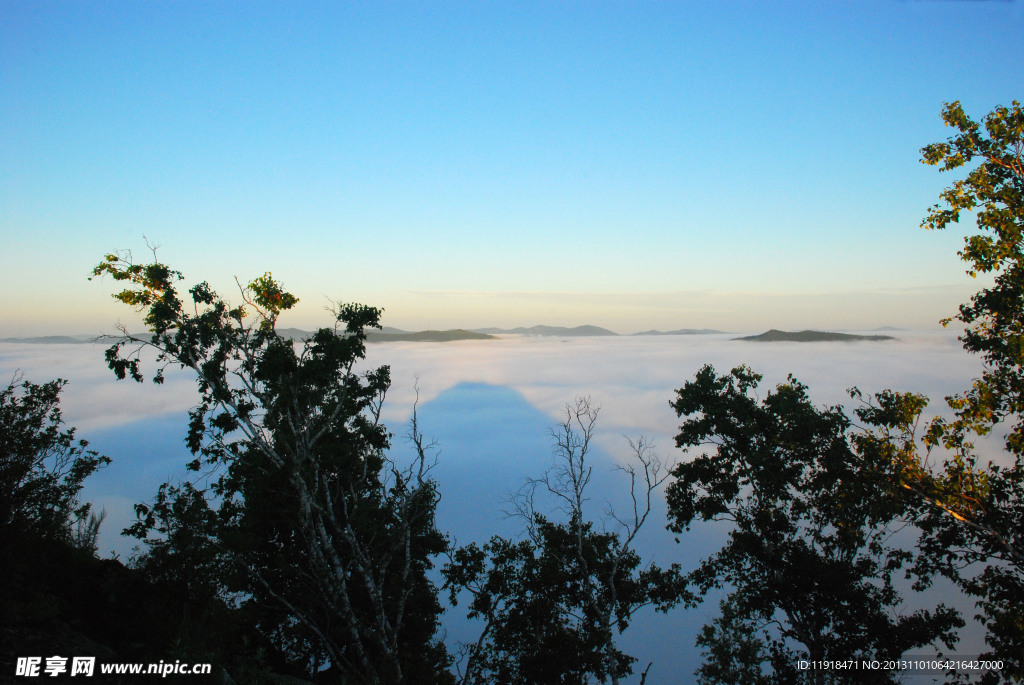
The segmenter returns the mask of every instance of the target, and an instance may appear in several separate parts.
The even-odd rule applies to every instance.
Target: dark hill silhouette
[[[409,341],[424,342],[446,342],[460,340],[470,340],[493,339],[493,335],[460,329],[452,329],[440,331],[399,332],[397,333],[370,331],[367,332],[367,342],[376,342]]]
[[[807,330],[796,332],[789,332],[772,329],[759,335],[740,337],[733,340],[760,342],[841,342],[894,340],[893,336],[881,335],[863,335]]]
[[[617,336],[618,334],[607,329],[591,325],[585,325],[574,327],[563,327],[539,325],[528,328],[520,327],[509,329],[494,328],[496,327],[472,329],[476,332],[490,334],[516,334],[532,336],[568,336],[575,337],[598,336]]]
[[[635,336],[656,335],[660,336],[665,335],[693,335],[716,334],[726,333],[723,331],[712,329],[679,329],[670,331],[650,330],[631,334]]]

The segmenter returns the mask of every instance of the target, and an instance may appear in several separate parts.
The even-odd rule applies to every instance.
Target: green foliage
[[[485,622],[479,643],[469,646],[464,683],[563,683],[614,682],[631,673],[636,659],[615,647],[613,634],[625,632],[636,609],[654,603],[665,611],[679,601],[683,586],[675,569],[664,570],[652,565],[642,568],[642,558],[631,549],[624,548],[618,534],[595,532],[592,522],[581,522],[577,517],[561,525],[537,514],[531,539],[515,542],[496,536],[482,547],[472,544],[458,550],[443,570],[453,603],[457,603],[459,590],[470,591],[468,616]]]
[[[267,273],[241,289],[243,305],[233,308],[202,282],[190,289],[187,308],[175,286],[182,274],[157,262],[138,266],[126,255],[110,255],[93,270],[130,286],[113,297],[144,312],[151,334],[147,340],[125,334],[106,352],[107,363],[117,376],[142,381],[143,350],[156,350],[156,383],[169,365],[191,370],[197,377],[199,404],[190,413],[187,445],[196,457],[188,468],[208,473],[210,488],[164,485],[153,505],[140,505],[133,534],[147,541],[150,554],[138,563],[151,574],[172,580],[196,608],[236,596],[260,632],[279,652],[311,677],[371,683],[444,682],[448,660],[444,647],[434,640],[440,608],[436,589],[426,577],[433,556],[446,549],[446,541],[433,524],[438,495],[420,441],[416,460],[402,467],[385,455],[391,436],[378,418],[390,380],[387,367],[357,372],[365,353],[365,327],[379,328],[379,309],[353,304],[336,306],[334,329],[323,328],[298,345],[276,333],[277,317],[298,301]]]
[[[927,587],[934,573],[941,573],[977,599],[978,618],[987,626],[990,652],[986,657],[1004,660],[1005,670],[983,676],[982,683],[1021,678],[1024,641],[1024,621],[1019,610],[1024,593],[1020,540],[1023,482],[1019,464],[1008,468],[993,464],[981,467],[971,445],[957,426],[938,419],[928,424],[923,436],[917,433],[926,401],[921,395],[898,393],[887,390],[868,400],[855,391],[854,396],[863,403],[856,411],[864,426],[852,439],[859,453],[864,454],[872,472],[883,477],[888,498],[902,506],[922,533],[914,566],[919,588]]]
[[[644,439],[632,444],[636,460],[622,469],[630,476],[634,510],[628,519],[610,512],[604,524],[614,523],[618,531],[598,530],[583,512],[592,471],[588,453],[598,412],[586,398],[566,407],[566,419],[556,432],[556,465],[543,477],[530,481],[515,500],[518,514],[527,526],[528,539],[516,542],[496,536],[482,547],[475,544],[456,550],[442,570],[453,604],[462,590],[470,594],[468,617],[481,620],[484,625],[477,643],[464,646],[465,664],[460,683],[546,683],[579,684],[597,681],[615,683],[632,672],[636,659],[617,648],[614,637],[627,629],[636,610],[652,604],[664,612],[679,602],[687,593],[677,565],[664,569],[645,563],[632,545],[651,510],[651,497],[666,475]],[[556,498],[568,519],[559,523],[537,511],[533,494],[539,489]]]
[[[720,615],[702,629],[696,641],[697,646],[703,648],[705,659],[696,674],[700,685],[727,683],[735,685],[770,685],[775,674],[785,672],[792,676],[792,664],[787,664],[781,642],[759,634],[757,622],[746,618],[736,603],[736,596],[720,601]]]
[[[958,101],[946,106],[942,116],[947,125],[958,129],[959,134],[942,143],[930,145],[922,149],[922,162],[949,171],[977,162],[973,169],[941,194],[943,202],[931,208],[921,226],[931,229],[944,229],[960,220],[961,211],[972,211],[979,231],[965,237],[965,247],[958,253],[968,265],[968,274],[994,273],[994,284],[973,296],[970,303],[961,305],[957,318],[967,326],[962,340],[967,351],[981,354],[987,363],[985,372],[969,391],[954,399],[953,407],[958,410],[958,424],[953,431],[971,430],[983,432],[1001,419],[1019,415],[1024,402],[1021,362],[1024,357],[1024,267],[1021,260],[1024,225],[1024,111],[1016,101],[1011,108],[998,107],[984,119],[984,128],[965,115]],[[1017,419],[1007,446],[1016,453],[1021,451],[1021,422]]]
[[[921,149],[923,163],[939,167],[943,172],[961,168],[977,160],[978,164],[967,176],[942,192],[943,203],[932,207],[921,226],[930,229],[943,229],[959,221],[961,211],[974,211],[978,228],[991,233],[967,237],[961,257],[972,266],[972,273],[982,273],[1013,266],[1018,260],[1015,250],[1021,239],[1021,211],[1024,201],[1020,184],[1024,174],[1022,159],[1024,136],[1024,114],[1019,103],[1014,101],[1011,107],[998,107],[980,124],[967,117],[959,102],[948,103],[941,114],[945,125],[957,129],[958,134],[944,142],[929,145]]]
[[[87,449],[88,442],[75,439],[75,429],[64,427],[59,402],[60,393],[67,381],[58,379],[39,385],[26,381],[12,381],[6,388],[0,389],[0,531],[5,539],[31,535],[71,542],[76,524],[88,520],[90,505],[77,501],[84,480],[98,469],[110,463],[109,458]]]
[[[280,313],[291,308],[298,303],[298,299],[289,293],[283,291],[278,283],[272,279],[272,273],[267,273],[249,283],[248,290],[254,294],[252,300],[255,306],[263,309],[258,309],[259,315],[267,324],[272,325]]]
[[[110,463],[110,459],[88,449],[85,441],[75,439],[75,429],[64,426],[59,403],[60,393],[66,382],[59,379],[39,385],[16,378],[7,387],[0,389],[0,580],[0,655],[11,653],[33,632],[51,634],[60,628],[68,613],[66,603],[50,580],[56,571],[47,571],[46,567],[57,559],[70,559],[66,566],[79,567],[82,559],[89,560],[94,552],[95,534],[75,534],[90,526],[90,505],[78,499],[84,480],[98,469]]]
[[[275,682],[274,678],[285,674],[300,676],[307,674],[308,665],[296,657],[297,647],[281,648],[282,637],[267,629],[267,622],[256,601],[240,602],[232,591],[246,586],[246,577],[237,570],[216,534],[225,529],[219,525],[218,513],[206,499],[206,494],[187,482],[179,486],[161,485],[152,504],[136,504],[137,522],[124,532],[147,541],[147,550],[132,559],[131,571],[160,598],[149,602],[154,622],[158,622],[162,635],[155,636],[154,653],[164,660],[170,657],[192,662],[209,662],[230,674],[236,682]]]
[[[883,481],[850,446],[850,421],[840,407],[814,408],[803,385],[791,377],[760,400],[756,392],[762,377],[742,366],[721,377],[708,365],[680,389],[672,406],[685,419],[676,438],[677,446],[686,449],[710,444],[712,449],[676,466],[667,493],[671,529],[682,533],[696,520],[730,522],[729,542],[690,573],[690,580],[702,595],[720,587],[728,591],[721,618],[705,628],[698,643],[705,648],[706,663],[698,674],[704,682],[791,682],[797,659],[858,658],[897,658],[908,649],[941,641],[949,647],[955,639],[953,629],[962,624],[955,612],[945,607],[903,615],[896,613],[902,599],[892,580],[912,555],[888,543],[891,522],[902,512],[898,504],[886,496]],[[762,673],[756,661],[767,654],[770,672]],[[872,682],[887,676],[874,672]]]
[[[1007,446],[1015,454],[1020,454],[1024,445],[1024,426],[1018,418],[1024,406],[1024,266],[1021,259],[1024,252],[1024,111],[1017,101],[1010,108],[998,107],[980,124],[968,118],[957,101],[944,107],[943,118],[946,124],[958,130],[958,134],[946,141],[922,148],[922,161],[945,172],[974,164],[965,178],[958,180],[940,194],[943,202],[932,207],[921,226],[930,229],[944,229],[959,221],[963,211],[973,213],[978,230],[965,237],[965,245],[959,254],[968,266],[968,274],[994,273],[994,284],[973,296],[970,302],[961,306],[957,319],[967,326],[961,339],[969,352],[980,354],[987,364],[984,372],[971,389],[950,401],[957,414],[957,423],[949,428],[954,436],[970,432],[984,433],[1004,418],[1012,420]]]
[[[85,441],[75,439],[75,430],[64,425],[58,400],[65,381],[57,380],[39,385],[16,381],[0,391],[0,616],[0,660],[6,667],[27,654],[92,654],[105,661],[156,661],[181,654],[171,650],[170,626],[181,605],[172,603],[169,585],[153,581],[113,560],[96,558],[96,541],[103,514],[97,515],[78,499],[85,479],[111,460],[88,449]],[[226,650],[215,650],[208,644],[200,654],[217,658],[197,659],[223,665]],[[227,630],[223,620],[211,634],[234,640],[243,630]]]
[[[921,226],[927,229],[946,229],[970,212],[978,228],[967,235],[960,253],[970,275],[991,274],[994,282],[960,306],[957,318],[965,327],[961,339],[967,351],[981,355],[985,363],[981,376],[963,393],[946,398],[954,418],[935,418],[921,436],[915,431],[926,402],[923,397],[886,391],[857,411],[868,428],[856,439],[860,451],[877,455],[877,463],[923,533],[915,568],[922,580],[939,571],[977,599],[980,620],[987,626],[990,657],[1002,659],[1006,667],[1001,674],[986,674],[984,683],[1008,679],[1024,680],[1024,557],[1024,323],[1024,169],[1024,112],[1018,102],[994,110],[979,124],[968,117],[958,102],[945,105],[943,121],[958,132],[946,141],[922,148],[922,161],[943,171],[968,169],[967,174],[941,193],[941,202],[930,209]],[[1006,430],[1004,460],[980,465],[975,443],[999,426]]]
[[[536,548],[530,541],[513,542],[496,537],[481,548],[474,545],[458,550],[451,564],[445,567],[445,574],[452,590],[452,602],[457,601],[455,590],[460,587],[470,589],[469,617],[485,619],[487,629],[485,639],[470,656],[465,683],[587,683],[593,675],[604,682],[608,675],[599,618],[590,609],[580,579],[581,570],[575,562],[571,540],[565,538],[571,532],[540,518],[537,522],[540,541]],[[620,676],[629,673],[632,659],[615,649],[613,667]]]

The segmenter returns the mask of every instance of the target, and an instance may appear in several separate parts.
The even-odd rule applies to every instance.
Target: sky
[[[302,301],[286,324],[309,328],[326,324],[328,299],[382,306],[385,324],[405,329],[596,324],[621,332],[683,328],[717,329],[932,327],[977,289],[955,254],[966,230],[926,233],[919,222],[952,178],[920,163],[919,149],[949,136],[939,117],[944,102],[959,100],[975,119],[1022,96],[1024,3],[911,0],[840,2],[370,2],[328,3],[66,2],[3,0],[0,4],[0,248],[0,336],[99,333],[132,314],[110,299],[111,281],[86,281],[93,265],[112,250],[131,250],[137,260],[148,260],[147,242],[157,246],[160,260],[238,300],[235,276],[244,282],[269,271]]]

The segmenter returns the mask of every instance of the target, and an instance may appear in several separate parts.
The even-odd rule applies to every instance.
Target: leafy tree
[[[756,392],[762,377],[742,366],[721,377],[708,365],[680,389],[672,406],[684,420],[675,442],[683,449],[709,445],[712,449],[676,466],[667,493],[670,529],[680,533],[697,520],[727,521],[732,525],[726,545],[692,571],[689,578],[701,596],[718,587],[728,590],[721,617],[705,628],[697,642],[705,648],[706,663],[699,672],[702,682],[795,682],[797,660],[897,658],[907,650],[939,641],[950,647],[955,640],[954,628],[963,625],[956,612],[943,606],[899,616],[901,597],[891,578],[912,556],[888,543],[890,524],[902,511],[898,503],[878,493],[885,479],[863,477],[875,472],[850,445],[850,421],[840,407],[814,407],[804,386],[791,377],[759,400]],[[839,675],[843,681],[879,682],[892,674],[847,672]],[[810,682],[824,683],[836,675],[818,670],[805,673]]]
[[[757,622],[744,616],[742,609],[737,606],[737,597],[733,596],[722,600],[720,604],[720,615],[702,629],[695,644],[703,649],[705,660],[696,673],[699,684],[730,683],[737,685],[770,685],[772,678],[766,672],[765,664],[770,665],[772,674],[788,671],[793,666],[784,660],[789,656],[782,647],[784,643],[767,635],[759,635]]]
[[[958,101],[946,106],[942,115],[945,123],[960,132],[945,142],[929,145],[922,149],[922,162],[949,171],[976,164],[965,177],[941,193],[942,202],[932,207],[921,226],[940,231],[959,221],[962,212],[972,212],[979,232],[968,235],[959,256],[967,263],[969,275],[994,274],[994,284],[980,291],[961,307],[956,319],[966,325],[961,340],[967,351],[981,355],[987,365],[982,375],[968,391],[952,399],[958,422],[950,428],[953,433],[986,432],[1003,419],[1009,419],[1008,451],[1019,455],[1024,449],[1024,425],[1019,418],[1024,407],[1024,291],[1024,112],[1017,101],[1010,108],[998,107],[984,119],[984,128],[965,115]]]
[[[111,462],[109,458],[89,449],[87,441],[76,439],[76,429],[65,426],[60,406],[60,394],[67,382],[59,379],[40,384],[22,380],[19,375],[0,391],[0,663],[12,665],[18,656],[73,646],[89,645],[90,653],[105,654],[121,634],[110,618],[124,619],[120,602],[129,584],[120,583],[109,591],[105,585],[126,570],[114,561],[95,559],[96,539],[102,516],[91,513],[89,504],[78,500],[86,478]],[[107,601],[101,612],[92,600],[100,590]],[[134,627],[129,618],[120,624]]]
[[[128,286],[113,297],[142,312],[151,334],[138,338],[125,331],[106,352],[107,363],[117,376],[141,381],[144,350],[156,351],[154,382],[162,383],[166,367],[176,366],[196,373],[200,402],[190,413],[187,445],[196,457],[188,468],[212,471],[210,488],[165,486],[153,506],[139,505],[135,534],[150,541],[151,568],[195,576],[197,596],[205,596],[217,576],[227,585],[218,594],[232,593],[249,609],[260,631],[313,678],[372,683],[445,682],[448,656],[434,637],[440,610],[436,589],[426,576],[433,557],[447,548],[433,521],[438,497],[421,440],[415,440],[418,455],[408,464],[394,463],[386,453],[391,436],[378,418],[390,380],[387,367],[357,371],[365,352],[365,327],[379,327],[379,310],[361,305],[335,305],[335,324],[296,344],[276,331],[278,317],[298,302],[269,273],[240,288],[243,304],[232,308],[204,282],[192,287],[184,298],[176,286],[182,274],[157,261],[136,265],[126,253],[109,255],[93,270]]]
[[[469,616],[485,623],[477,643],[465,646],[465,667],[461,674],[462,683],[558,683],[617,682],[631,672],[636,659],[617,648],[615,636],[625,630],[637,609],[653,604],[663,611],[675,605],[686,592],[677,565],[665,570],[642,561],[633,544],[651,511],[652,497],[667,475],[645,439],[632,443],[634,463],[621,468],[631,479],[632,512],[626,517],[609,510],[599,530],[586,514],[587,491],[593,472],[589,452],[599,410],[582,397],[567,407],[564,420],[555,433],[556,465],[540,478],[530,480],[514,500],[517,514],[527,525],[527,539],[516,542],[496,536],[482,547],[475,544],[456,550],[443,571],[454,604],[461,589],[470,592]],[[559,522],[538,512],[535,495],[539,492],[552,496],[567,519]]]
[[[74,540],[77,526],[89,526],[90,504],[77,501],[86,477],[111,462],[109,458],[87,448],[88,442],[75,439],[75,429],[64,427],[58,398],[67,381],[59,379],[39,385],[16,379],[0,391],[0,535],[3,541],[30,536],[45,537],[69,542]],[[88,535],[80,539],[88,545],[94,536]]]
[[[952,419],[936,418],[920,436],[915,429],[928,400],[920,395],[887,392],[864,406],[862,415],[872,419],[873,429],[861,437],[862,449],[871,449],[888,457],[886,464],[892,482],[909,496],[916,522],[924,534],[917,568],[925,575],[939,570],[977,599],[980,619],[987,625],[990,656],[1004,660],[1005,671],[985,677],[994,683],[1001,678],[1024,680],[1024,532],[1024,261],[1024,112],[1018,102],[994,109],[981,123],[974,122],[956,101],[946,105],[941,118],[958,133],[946,141],[922,148],[922,162],[946,171],[968,168],[968,173],[941,193],[941,202],[932,207],[921,225],[928,229],[945,229],[960,221],[963,212],[973,216],[978,230],[967,235],[961,254],[970,275],[991,274],[994,282],[961,306],[955,319],[966,327],[960,338],[967,351],[981,356],[985,363],[981,376],[963,393],[945,398],[954,415]],[[980,465],[974,441],[998,427],[1006,430],[1004,459]]]

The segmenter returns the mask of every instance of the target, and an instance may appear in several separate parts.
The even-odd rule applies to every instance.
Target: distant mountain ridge
[[[435,342],[446,342],[460,340],[470,340],[493,339],[493,335],[461,329],[453,329],[441,331],[424,331],[412,332],[390,327],[385,327],[379,331],[370,329],[366,333],[368,342],[414,341]],[[70,336],[53,335],[51,336],[19,337],[2,338],[0,342],[30,344],[65,344],[110,343],[111,336]],[[281,328],[276,331],[281,337],[293,340],[303,340],[312,336],[314,332],[296,328]],[[149,340],[150,334],[145,332],[129,334],[133,337],[145,340]]]
[[[461,329],[409,331],[392,327],[384,327],[380,331],[371,329],[366,331],[367,342],[415,341],[438,342],[493,339],[497,335],[519,335],[537,337],[620,337],[618,333],[601,327],[590,325],[567,327],[537,325],[530,327],[504,328],[492,327],[472,329]],[[771,329],[761,334],[736,338],[732,340],[760,342],[807,342],[880,341],[896,339],[888,335],[869,335],[810,330],[791,332]],[[79,344],[96,342],[108,343],[112,336],[72,335],[50,335],[46,336],[2,338],[0,342],[38,344]],[[687,336],[723,334],[727,332],[714,329],[678,329],[668,331],[650,330],[634,333],[630,336]],[[295,340],[308,339],[315,332],[296,328],[279,328],[278,333],[283,337]],[[139,339],[149,339],[149,333],[140,332],[131,334]],[[898,330],[890,327],[875,330]]]
[[[653,335],[657,336],[672,335],[694,335],[717,334],[726,333],[723,331],[712,329],[678,329],[676,330],[667,331],[651,330],[631,334],[635,336]]]
[[[52,335],[48,336],[24,337],[12,337],[0,339],[0,342],[13,343],[52,344],[78,344],[94,342],[97,340],[97,336],[83,336]]]
[[[491,335],[498,334],[514,334],[532,336],[554,336],[577,337],[600,336],[618,336],[619,334],[604,328],[590,325],[585,325],[574,327],[561,327],[538,325],[529,328],[519,327],[512,329],[503,329],[494,327],[473,329],[474,332]]]
[[[408,331],[391,327],[384,327],[380,330],[368,329],[366,333],[367,342],[394,342],[403,341],[426,342],[446,342],[460,340],[469,340],[492,339],[494,336],[463,329],[453,329],[438,331],[433,330],[421,331]],[[314,332],[291,328],[277,330],[279,334],[293,340],[302,340],[311,337]]]
[[[280,336],[296,340],[301,340],[312,336],[315,331],[311,331],[295,328],[278,328],[277,331]],[[407,334],[410,332],[404,330],[391,327],[383,327],[380,331],[369,330],[379,334]]]
[[[447,342],[461,340],[473,340],[494,339],[493,335],[462,329],[452,329],[441,331],[397,332],[387,332],[367,331],[367,342],[393,342],[404,341],[427,342]]]
[[[894,340],[894,337],[886,335],[864,335],[808,330],[796,332],[789,332],[771,329],[763,334],[735,338],[732,340],[759,342],[841,342]]]

